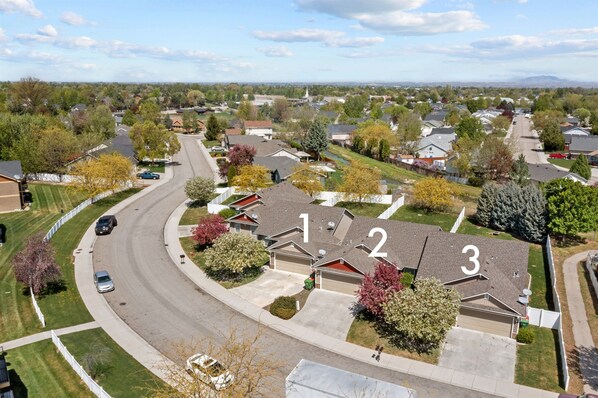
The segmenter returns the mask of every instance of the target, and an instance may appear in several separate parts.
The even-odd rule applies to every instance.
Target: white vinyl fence
[[[595,271],[598,264],[598,252],[592,252],[588,254],[586,262],[586,267],[590,276],[591,282],[593,286],[595,295],[598,295],[598,279]]]
[[[450,233],[456,233],[461,224],[465,217],[465,207],[463,207],[450,231]]]
[[[35,173],[27,175],[27,180],[32,181],[50,182],[57,183],[68,183],[73,182],[73,176],[65,174],[64,175],[60,174],[40,173]]]
[[[344,200],[351,201],[353,200],[349,199],[345,199],[343,193],[339,192],[327,191],[321,191],[314,197],[319,200],[325,200],[320,205],[329,207],[333,207],[337,203]],[[392,204],[392,195],[369,195],[364,198],[363,203],[369,203]]]
[[[229,198],[236,193],[235,187],[230,187],[225,189],[214,199],[208,203],[208,213],[213,214],[217,214],[221,211],[230,208],[226,205],[222,205],[222,202],[226,201]]]
[[[78,363],[74,357],[63,344],[53,330],[51,332],[52,341],[59,351],[63,356],[69,364],[87,386],[93,394],[100,398],[112,398],[109,394],[105,392],[103,388],[98,384],[90,377],[82,366]]]
[[[550,236],[547,235],[545,247],[549,268],[551,280],[551,286],[555,310],[560,313],[561,309],[560,298],[556,286],[556,275],[552,253]],[[557,328],[559,343],[559,348],[558,353],[560,357],[561,371],[563,378],[564,385],[562,387],[566,390],[568,389],[569,377],[566,353],[564,343],[564,339],[562,327],[562,317],[559,317]]]
[[[401,197],[396,200],[392,205],[376,218],[380,219],[389,219],[398,209],[404,205],[405,197],[405,195],[401,195]]]
[[[529,324],[546,328],[555,329],[559,328],[561,314],[558,312],[551,311],[529,307],[527,309],[527,314],[529,318]]]
[[[35,311],[42,325],[42,327],[45,327],[46,323],[45,322],[45,318],[41,310],[36,301],[35,296],[31,288],[30,289],[30,294],[32,299],[32,303]]]

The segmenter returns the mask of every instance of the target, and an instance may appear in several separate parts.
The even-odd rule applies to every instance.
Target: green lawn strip
[[[462,222],[457,232],[463,234],[473,235],[485,237],[488,237],[506,240],[515,240],[516,238],[506,232],[496,231],[492,229],[477,225],[471,216],[465,218]]]
[[[340,207],[344,208],[348,210],[355,215],[371,217],[376,218],[386,210],[390,206],[385,204],[371,203],[367,203],[345,202],[341,201],[336,203],[334,207]]]
[[[181,245],[188,259],[189,259],[202,270],[206,272],[205,258],[204,257],[203,252],[197,250],[195,242],[191,237],[180,238]],[[262,273],[253,273],[246,276],[239,280],[234,281],[220,280],[213,279],[226,289],[231,289],[251,282],[257,279]]]
[[[62,269],[62,277],[65,287],[54,293],[39,297],[38,302],[41,309],[45,316],[47,329],[55,329],[91,321],[92,318],[80,296],[75,282],[73,260],[73,252],[77,247],[88,227],[96,221],[99,216],[121,201],[140,191],[137,187],[113,195],[103,199],[87,207],[61,227],[50,241],[56,250],[56,258]]]
[[[83,365],[83,357],[87,354],[97,354],[101,349],[106,350],[105,359],[107,366],[104,373],[98,376],[97,381],[113,398],[119,398],[147,396],[149,389],[154,389],[159,386],[165,387],[165,384],[120,347],[102,330],[102,329],[98,328],[61,336],[60,339],[77,361]]]
[[[225,205],[227,205],[236,201],[248,195],[240,194],[235,194],[233,195],[232,195],[220,204]]]
[[[388,338],[381,336],[377,330],[375,321],[361,314],[356,316],[350,327],[347,336],[346,341],[354,344],[369,348],[374,352],[375,347],[379,345],[383,347],[383,355],[390,354],[433,364],[437,364],[441,351],[437,349],[428,354],[420,354],[403,349],[397,347],[390,342]]]
[[[535,308],[551,310],[554,310],[554,306],[552,294],[552,290],[550,287],[550,276],[548,267],[548,263],[545,257],[543,249],[541,245],[530,244],[528,267],[528,272],[531,276],[531,286],[532,294],[530,297],[530,306]]]
[[[179,225],[196,225],[199,218],[208,214],[207,207],[203,206],[201,207],[188,207],[187,209],[179,221]]]
[[[449,232],[457,218],[458,214],[448,213],[426,213],[425,211],[418,209],[411,205],[404,205],[397,210],[390,218],[392,220],[397,220],[402,221],[422,224],[437,225],[441,227],[444,231]]]
[[[13,256],[24,247],[25,240],[30,236],[38,232],[46,233],[61,216],[60,209],[66,212],[85,199],[80,195],[68,190],[65,186],[29,183],[29,188],[33,197],[33,202],[31,210],[0,214],[0,222],[7,227],[7,241],[0,250],[0,290],[2,297],[0,308],[0,332],[1,340],[10,340],[30,334],[40,332],[42,328],[34,312],[30,297],[24,294],[23,285],[16,282],[11,263]],[[54,200],[60,200],[57,204]]]
[[[214,146],[218,146],[221,144],[220,141],[214,140],[204,140],[202,142],[206,148],[210,148]]]
[[[9,350],[6,355],[6,360],[8,364],[9,375],[15,398],[36,397],[68,398],[73,397],[95,397],[57,350],[51,340],[43,341]]]
[[[150,162],[142,162],[138,163],[138,168],[141,169],[145,169],[151,172],[158,173],[164,173],[165,171],[165,163],[163,162],[158,162],[153,164]]]
[[[559,367],[557,351],[558,339],[556,330],[531,326],[527,326],[535,330],[535,341],[531,344],[517,346],[517,360],[515,372],[515,383],[541,389],[558,392],[565,392],[559,385]]]
[[[550,158],[549,157],[548,162],[554,165],[565,168],[569,170],[575,161],[576,160],[568,159],[560,159]]]

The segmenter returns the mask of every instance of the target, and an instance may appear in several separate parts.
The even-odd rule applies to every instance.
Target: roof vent
[[[522,304],[526,305],[530,302],[529,301],[528,297],[524,296],[520,296],[518,299],[518,302]]]
[[[513,277],[519,278],[517,277],[521,276],[519,275],[519,271],[517,270],[513,273]]]
[[[318,252],[318,258],[322,258],[326,255],[326,251],[324,249],[320,249]]]
[[[253,219],[257,219],[258,217],[259,216],[255,213],[252,213],[251,216]]]
[[[330,230],[334,229],[335,225],[336,224],[332,221],[330,221],[329,223],[328,221],[327,228],[329,230]]]

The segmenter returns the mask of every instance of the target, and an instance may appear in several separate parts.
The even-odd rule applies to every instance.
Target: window
[[[238,224],[235,224],[235,230],[238,234],[240,231],[240,224],[236,223]]]

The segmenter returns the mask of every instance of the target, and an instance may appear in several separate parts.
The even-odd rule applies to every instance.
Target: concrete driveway
[[[462,328],[454,327],[448,334],[444,348],[439,361],[440,366],[482,376],[495,378],[513,382],[516,362],[516,340],[491,334],[474,331]]]
[[[257,280],[230,290],[247,301],[248,301],[262,308],[272,303],[274,299],[280,296],[291,296],[298,293],[303,289],[304,281],[307,277],[302,275],[267,269]]]
[[[315,289],[310,294],[304,306],[291,320],[309,328],[334,338],[345,340],[348,331],[354,318],[353,305],[355,301],[354,297],[348,295],[326,291],[319,289]]]

